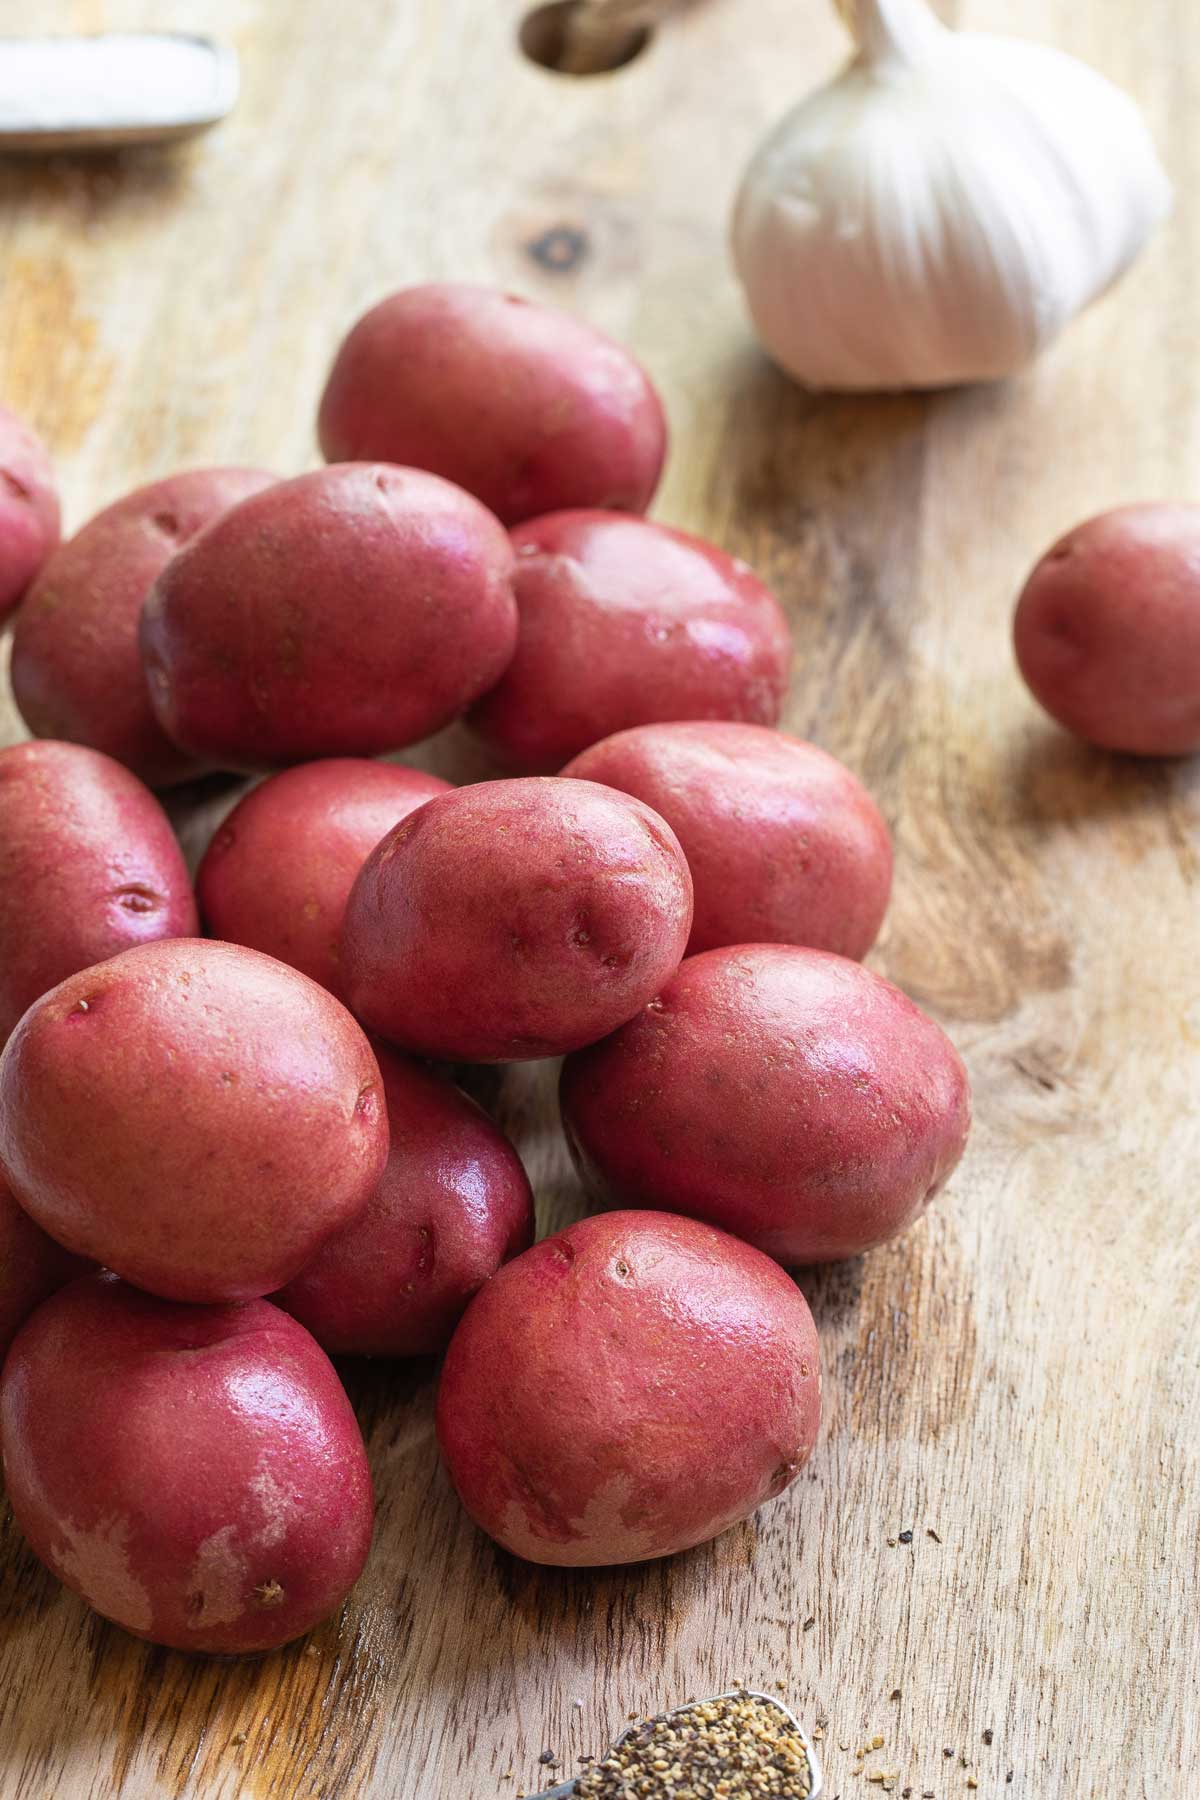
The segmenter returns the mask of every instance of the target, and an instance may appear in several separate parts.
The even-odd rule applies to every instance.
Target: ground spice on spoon
[[[806,1800],[812,1788],[812,1771],[804,1743],[788,1713],[767,1698],[739,1692],[644,1721],[605,1757],[581,1774],[574,1791],[579,1800]]]

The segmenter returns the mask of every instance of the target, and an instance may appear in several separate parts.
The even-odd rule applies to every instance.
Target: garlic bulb
[[[858,53],[836,80],[792,110],[761,148],[745,174],[733,219],[733,253],[757,331],[770,354],[792,375],[814,387],[841,389],[923,388],[1002,377],[1020,368],[1127,268],[1170,203],[1170,188],[1141,115],[1128,96],[1090,68],[1057,50],[1014,39],[955,32],[942,25],[925,0],[837,0],[858,38]]]

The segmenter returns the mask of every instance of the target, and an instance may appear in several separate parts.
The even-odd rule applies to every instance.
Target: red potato
[[[516,1151],[478,1106],[449,1082],[381,1045],[377,1047],[392,1142],[383,1179],[360,1217],[329,1240],[299,1275],[273,1298],[305,1325],[328,1353],[404,1358],[443,1351],[469,1300],[496,1270],[533,1241],[533,1196]]]
[[[373,1529],[373,1497],[364,1446],[349,1402],[326,1356],[296,1322],[264,1300],[241,1306],[180,1307],[139,1293],[109,1274],[73,1282],[42,1307],[17,1337],[0,1382],[0,1417],[6,1486],[17,1524],[40,1559],[87,1605],[140,1638],[185,1651],[232,1654],[270,1650],[309,1630],[338,1607],[363,1570]]]
[[[20,1204],[59,1242],[164,1299],[198,1302],[247,1300],[283,1286],[340,1227],[362,1212],[387,1163],[388,1131],[378,1066],[367,1039],[343,1007],[316,983],[269,957],[242,947],[185,938],[135,949],[69,978],[27,1012],[0,1057],[0,1164]]]
[[[326,756],[370,755],[411,744],[444,726],[499,677],[512,654],[516,631],[512,549],[500,524],[472,496],[431,474],[383,465],[329,467],[271,487],[233,507],[172,559],[156,581],[142,615],[141,641],[153,706],[168,737],[192,753],[235,768],[267,767]]]
[[[473,492],[507,524],[565,506],[590,506],[644,512],[655,492],[664,460],[667,431],[661,402],[644,371],[630,354],[579,318],[496,290],[461,284],[431,284],[404,289],[379,303],[357,322],[338,351],[320,406],[318,428],[322,451],[330,462],[379,459],[431,470]]]
[[[447,1353],[437,1403],[437,1436],[452,1482],[475,1522],[508,1550],[533,1562],[566,1566],[618,1565],[676,1553],[716,1536],[786,1488],[810,1456],[820,1424],[820,1356],[816,1331],[805,1298],[787,1275],[761,1253],[706,1225],[662,1213],[626,1211],[587,1219],[542,1242],[498,1272],[471,1303]]]
[[[60,509],[52,462],[42,442],[17,415],[0,406],[0,621],[19,605],[37,573],[58,542],[60,533]]]
[[[553,1056],[601,1037],[635,1013],[672,974],[683,954],[691,924],[692,892],[686,861],[671,830],[642,803],[592,783],[536,778],[462,787],[429,802],[394,829],[367,859],[347,906],[341,947],[350,1007],[369,1028],[405,1048],[451,1061],[493,1062]]]
[[[853,1256],[900,1233],[916,1220],[944,1185],[961,1157],[970,1124],[970,1093],[963,1064],[942,1030],[899,990],[851,960],[793,946],[749,945],[710,951],[685,961],[675,978],[623,1030],[566,1061],[561,1086],[563,1118],[576,1162],[590,1190],[609,1205],[655,1204],[717,1224],[791,1266]]]
[[[18,1330],[39,1304],[67,1282],[86,1272],[87,1262],[70,1254],[41,1231],[21,1208],[4,1182],[0,1179],[0,1364]]]
[[[12,683],[18,709],[33,734],[90,745],[121,761],[152,787],[167,786],[201,773],[208,765],[179,751],[165,736],[152,710],[138,642],[139,614],[154,580],[183,543],[239,500],[272,484],[274,477],[253,469],[223,468],[188,471],[137,489],[98,514],[49,558],[20,611],[13,638]]]
[[[124,767],[97,752],[76,745],[42,741],[0,749],[0,1046],[29,1005],[65,977],[137,944],[196,933],[197,915],[184,859],[164,813],[149,791]]]
[[[1125,506],[1089,520],[1058,541],[1035,567],[1020,597],[1014,620],[1015,651],[1021,672],[1037,700],[1066,730],[1102,748],[1144,755],[1177,756],[1200,750],[1200,506],[1162,503]]]
[[[346,900],[367,855],[392,827],[429,798],[448,790],[449,783],[418,770],[362,759],[330,759],[291,768],[261,783],[241,800],[217,831],[197,871],[196,888],[201,912],[212,935],[263,951],[296,968],[343,998],[339,940]]]
[[[791,649],[788,623],[776,599],[747,566],[698,538],[659,525],[610,513],[575,511],[535,519],[512,534],[517,556],[516,591],[520,622],[515,656],[499,681],[471,711],[467,724],[493,754],[514,768],[552,771],[594,743],[625,728],[667,720],[729,719],[771,725],[778,720],[786,693]]]
[[[771,942],[802,944],[861,959],[878,936],[890,894],[893,862],[889,832],[870,794],[845,766],[815,746],[763,727],[727,722],[686,722],[643,726],[606,738],[566,765],[563,776],[594,780],[636,796],[662,816],[678,836],[694,879],[695,909],[688,955],[728,944]]]

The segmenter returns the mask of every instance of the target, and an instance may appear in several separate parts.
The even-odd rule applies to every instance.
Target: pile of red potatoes
[[[646,375],[625,351],[576,319],[485,289],[437,284],[397,293],[360,319],[338,351],[319,412],[326,467],[286,481],[252,468],[185,471],[125,496],[63,543],[45,451],[11,415],[0,415],[0,606],[13,610],[12,687],[34,740],[0,752],[0,1427],[7,1493],[28,1543],[62,1581],[108,1618],[151,1641],[203,1652],[256,1652],[296,1637],[338,1606],[364,1566],[374,1505],[362,1437],[329,1357],[444,1355],[436,1427],[449,1475],[472,1517],[505,1548],[538,1563],[593,1565],[658,1557],[707,1540],[786,1488],[812,1451],[820,1416],[820,1354],[810,1310],[787,1268],[855,1255],[909,1227],[955,1169],[969,1128],[964,1066],[937,1024],[861,961],[879,933],[893,876],[889,831],[861,782],[831,755],[777,731],[791,651],[781,606],[752,570],[707,542],[644,519],[666,452],[664,411]],[[562,1056],[562,1123],[595,1213],[536,1245],[531,1187],[514,1148],[444,1068]],[[194,883],[154,792],[212,770],[268,773],[216,830]],[[461,788],[383,758],[462,718],[504,777]]]

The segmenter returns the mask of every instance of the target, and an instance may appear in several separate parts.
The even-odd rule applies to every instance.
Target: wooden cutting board
[[[1197,1325],[1200,1027],[1197,768],[1112,759],[1071,743],[1039,716],[1015,676],[1007,636],[1011,602],[1029,563],[1062,527],[1123,498],[1200,494],[1200,371],[1195,308],[1200,235],[1200,12],[1179,0],[967,0],[960,19],[1069,46],[1133,89],[1148,109],[1180,190],[1176,216],[1138,270],[1025,379],[986,391],[883,400],[811,398],[777,377],[751,346],[724,258],[724,219],[738,168],[770,118],[834,67],[843,47],[828,0],[693,0],[618,74],[575,82],[532,67],[517,50],[514,0],[158,0],[5,0],[6,31],[169,23],[221,33],[244,54],[245,99],[228,127],[184,152],[0,168],[0,394],[40,426],[59,455],[71,525],[133,484],[190,464],[253,461],[291,473],[314,462],[314,406],[336,337],[365,304],[402,281],[457,276],[504,283],[576,309],[634,345],[662,384],[675,444],[657,516],[710,535],[760,568],[791,609],[797,644],[788,724],[848,760],[878,794],[897,835],[896,901],[873,962],[945,1022],[971,1064],[979,1117],[966,1163],[930,1219],[901,1242],[803,1281],[825,1341],[827,1420],[811,1467],[786,1496],[708,1548],[650,1567],[596,1573],[539,1571],[502,1556],[466,1522],[439,1470],[431,1428],[432,1366],[377,1367],[352,1374],[380,1499],[375,1555],[343,1614],[288,1651],[248,1663],[203,1662],[145,1647],[91,1616],[35,1565],[6,1519],[0,1544],[0,1793],[4,1800],[234,1800],[491,1800],[546,1785],[614,1736],[630,1713],[744,1680],[783,1690],[825,1734],[830,1800],[871,1800],[845,1746],[884,1738],[868,1767],[900,1771],[896,1793],[1036,1797],[1181,1795],[1200,1761],[1195,1710],[1183,1701],[1196,1650],[1200,1371]],[[498,1080],[497,1109],[526,1156],[546,1226],[581,1206],[555,1123],[552,1070],[511,1069]],[[478,773],[452,736],[432,752],[443,770]]]

